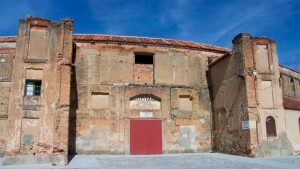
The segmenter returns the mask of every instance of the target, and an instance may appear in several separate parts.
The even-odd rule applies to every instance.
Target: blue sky
[[[161,37],[185,40],[221,46],[231,48],[231,41],[235,35],[241,32],[247,32],[255,36],[265,36],[276,40],[280,63],[292,67],[296,67],[296,63],[300,63],[300,0],[213,0],[150,0],[146,1],[130,0],[26,0],[9,0],[1,2],[0,21],[0,35],[16,35],[18,22],[18,19],[24,18],[28,15],[44,17],[57,21],[66,17],[73,18],[75,22],[75,33],[91,33],[123,35],[154,37]]]

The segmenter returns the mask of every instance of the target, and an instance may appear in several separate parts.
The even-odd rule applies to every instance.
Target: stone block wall
[[[130,154],[130,120],[139,119],[157,119],[162,121],[163,145],[163,152],[168,153],[191,152],[206,152],[211,150],[211,129],[210,102],[206,79],[207,61],[210,56],[220,56],[220,53],[208,52],[197,50],[180,49],[166,47],[146,46],[123,44],[121,45],[98,42],[92,43],[75,39],[76,50],[73,74],[74,84],[71,90],[71,115],[74,115],[70,122],[77,128],[70,134],[77,140],[71,142],[71,148],[73,153],[89,154],[109,153],[107,154]],[[145,97],[152,97],[160,106],[152,107],[132,107],[131,103],[134,102],[134,98]],[[93,107],[93,95],[98,93],[108,95],[108,106],[103,108],[99,107]],[[181,96],[188,96],[191,101],[192,109],[187,111],[179,109],[179,100]],[[153,64],[135,64],[135,54],[148,56],[153,55]],[[141,117],[142,112],[151,113],[151,117]]]
[[[247,91],[246,83],[247,79],[244,54],[248,52],[245,48],[244,43],[246,43],[244,39],[237,38],[233,40],[234,47],[232,53],[224,56],[220,59],[212,63],[209,67],[208,77],[213,111],[212,116],[213,128],[212,126],[213,138],[213,150],[218,151],[242,155],[252,155],[250,144],[251,144],[251,136],[250,134],[252,129],[242,129],[242,122],[249,122],[250,120],[247,108],[248,108]]]

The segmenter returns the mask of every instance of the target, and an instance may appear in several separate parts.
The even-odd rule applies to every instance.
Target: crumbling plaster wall
[[[293,147],[293,153],[296,154],[300,154],[300,126],[299,122],[300,116],[300,110],[289,110],[285,109],[284,111],[286,124],[286,132],[287,136],[291,143]]]
[[[300,126],[299,122],[300,118],[300,73],[290,69],[286,67],[280,66],[280,71],[281,79],[280,83],[283,91],[283,99],[284,113],[286,125],[286,132],[287,136],[292,144],[293,148],[293,153],[295,154],[299,154],[300,150],[300,146],[299,141],[300,143]]]
[[[292,150],[291,144],[285,133],[285,128],[284,113],[282,105],[282,92],[279,83],[279,71],[278,60],[275,43],[271,40],[266,38],[260,38],[252,37],[248,34],[239,34],[234,38],[233,43],[234,46],[232,55],[215,62],[210,68],[210,75],[212,86],[212,93],[214,129],[214,146],[217,150],[226,151],[237,154],[243,154],[251,156],[269,156],[290,154]],[[266,132],[266,117],[271,116],[275,119],[277,137],[270,139],[268,138]],[[227,113],[231,104],[236,102],[236,106],[232,109],[232,113]],[[218,121],[218,115],[222,113],[227,116]],[[228,74],[232,76],[232,82],[226,78]],[[229,120],[233,120],[232,124],[228,123]],[[233,129],[228,130],[229,126]],[[223,135],[224,133],[224,137],[219,137]]]
[[[8,41],[8,42],[4,40],[4,41],[0,43],[0,94],[0,128],[1,132],[0,137],[0,157],[4,156],[4,155],[6,151],[7,145],[10,140],[7,139],[8,135],[7,130],[7,126],[9,106],[9,96],[11,88],[12,72],[13,64],[13,60],[15,56],[16,51],[15,50],[16,44],[17,43]]]
[[[72,46],[72,36],[73,22],[70,20],[63,20],[59,23],[54,23],[49,20],[39,18],[29,17],[20,21],[16,45],[16,56],[13,61],[13,66],[11,88],[9,94],[9,111],[6,126],[7,137],[5,165],[31,163],[47,163],[66,164],[68,161],[68,126],[69,116],[70,70]],[[42,80],[40,96],[25,96],[25,83],[26,79]]]
[[[73,136],[77,140],[71,147],[78,153],[92,154],[91,153],[129,154],[130,136],[129,130],[130,119],[140,119],[139,112],[148,110],[140,110],[130,109],[129,103],[131,98],[140,94],[146,94],[153,95],[161,99],[161,109],[157,110],[152,110],[154,117],[148,119],[157,119],[162,120],[163,132],[163,153],[210,151],[211,147],[210,110],[210,102],[205,71],[207,70],[207,61],[209,56],[221,56],[217,53],[183,49],[178,49],[163,47],[131,45],[119,45],[100,43],[75,43],[76,49],[76,53],[74,66],[76,70],[74,72],[76,84],[73,91],[77,90],[77,94],[73,94],[73,100],[78,102],[78,105],[71,114],[75,114],[74,121],[76,118],[76,131],[73,131]],[[135,52],[154,53],[153,76],[153,82],[148,81],[152,78],[145,77],[145,83],[135,79],[135,71],[134,56]],[[91,92],[109,93],[109,108],[96,110],[91,108]],[[179,95],[191,95],[193,102],[193,111],[187,112],[178,110],[178,102]],[[171,119],[170,112],[176,111],[177,119]],[[186,136],[186,132],[193,133],[191,138],[180,138]],[[151,76],[148,72],[139,76]]]
[[[249,136],[250,134],[249,147],[251,151],[250,156],[269,156],[290,154],[292,150],[291,144],[286,135],[285,128],[284,113],[282,103],[282,91],[279,85],[279,69],[278,60],[275,42],[267,38],[262,38],[252,37],[248,34],[240,34],[233,39],[234,48],[240,48],[240,54],[243,59],[244,66],[244,70],[243,74],[245,79],[246,93],[247,105],[246,105],[249,121]],[[271,116],[275,119],[276,127],[276,137],[271,139],[267,138],[266,125],[266,117]],[[250,122],[253,122],[252,127],[250,126]]]
[[[211,90],[211,95],[213,111],[213,146],[214,150],[236,154],[247,155],[251,155],[250,142],[250,135],[249,130],[243,130],[241,126],[242,121],[247,121],[249,120],[247,108],[247,104],[246,87],[244,73],[244,60],[242,54],[242,47],[236,44],[233,49],[233,53],[229,55],[225,56],[220,60],[212,64],[208,73],[209,83]]]
[[[255,156],[266,156],[287,155],[291,154],[293,150],[292,145],[286,133],[286,129],[283,105],[282,91],[280,85],[280,76],[278,60],[276,46],[275,42],[269,39],[265,38],[252,38],[251,39],[253,51],[254,51],[253,56],[253,64],[257,70],[257,74],[255,77],[255,99],[257,104],[256,111],[258,115],[257,118],[257,129],[258,143],[255,147]],[[275,120],[276,126],[276,137],[271,139],[267,137],[266,118],[271,115]],[[262,62],[262,58],[267,58],[264,65],[264,69],[260,69],[256,64]],[[269,85],[263,85],[268,83],[268,81]]]

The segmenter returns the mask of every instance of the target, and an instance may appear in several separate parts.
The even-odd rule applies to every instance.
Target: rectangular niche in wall
[[[43,61],[46,59],[48,51],[48,47],[49,35],[47,28],[46,27],[44,28],[31,28],[30,33],[30,37],[28,51],[28,58],[26,58],[30,60],[32,59],[36,61],[39,60],[39,61]]]
[[[154,57],[152,53],[143,53],[137,52],[139,53],[135,53],[135,57],[134,72],[134,82],[141,84],[153,84],[153,79]]]
[[[94,109],[100,109],[109,108],[109,93],[97,92],[93,92],[91,96],[91,108]]]
[[[259,90],[259,97],[262,109],[263,108],[273,108],[273,94],[272,81],[261,81],[261,82]]]
[[[193,110],[192,101],[193,100],[191,96],[189,95],[180,95],[179,98],[179,110],[187,111],[191,111]]]
[[[22,121],[22,139],[21,143],[25,145],[29,145],[33,143],[39,143],[40,139],[40,123],[39,119],[31,119],[23,118]]]
[[[265,73],[269,73],[270,71],[270,66],[269,57],[268,46],[266,45],[256,45],[254,51],[255,49],[255,53],[256,67],[258,71],[258,72]]]

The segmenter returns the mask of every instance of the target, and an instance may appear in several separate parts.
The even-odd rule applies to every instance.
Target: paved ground
[[[108,155],[79,155],[74,157],[68,166],[35,165],[19,166],[0,166],[0,168],[7,169],[11,168],[12,169],[49,169],[75,168],[90,169],[98,168],[101,169],[300,169],[300,156],[281,157],[265,158],[251,158],[241,157],[216,153],[202,153],[200,154],[185,154],[163,155],[134,156]],[[2,164],[3,159],[0,158],[0,164]]]

